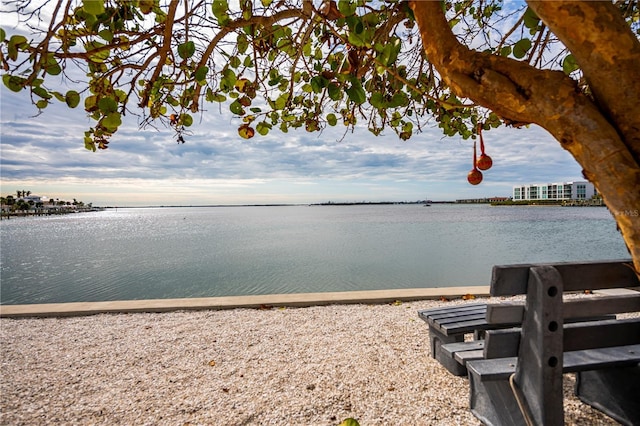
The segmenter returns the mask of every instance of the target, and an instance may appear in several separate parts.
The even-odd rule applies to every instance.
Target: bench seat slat
[[[453,356],[456,352],[463,351],[476,350],[480,349],[480,350],[484,349],[485,341],[483,340],[474,340],[476,341],[471,341],[456,343],[451,343],[442,345],[443,352],[451,356]]]
[[[456,352],[454,357],[456,361],[464,366],[470,361],[483,359],[483,349],[478,349],[480,350],[462,351]]]
[[[484,318],[480,319],[466,321],[462,321],[450,324],[440,324],[439,328],[443,333],[447,334],[451,334],[452,332],[461,333],[469,333],[474,331],[488,328],[489,326]]]
[[[640,344],[614,347],[565,352],[563,356],[563,373],[567,373],[613,367],[631,366],[640,362]],[[507,380],[515,371],[517,363],[517,357],[506,357],[508,358],[486,359],[471,361],[467,363],[467,368],[474,371],[482,381]]]
[[[434,325],[439,324],[451,323],[455,322],[460,319],[467,320],[475,320],[480,319],[485,320],[486,314],[486,309],[481,311],[473,312],[466,312],[462,314],[453,314],[431,317],[429,319],[429,323]]]
[[[419,317],[426,321],[430,318],[441,314],[452,313],[456,313],[463,312],[469,310],[473,310],[486,307],[486,304],[482,303],[475,303],[469,304],[447,306],[423,310],[419,310],[418,313]]]

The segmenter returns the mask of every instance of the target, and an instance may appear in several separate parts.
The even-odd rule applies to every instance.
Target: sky
[[[493,159],[494,166],[484,173],[484,181],[475,187],[466,182],[467,173],[472,169],[473,141],[445,137],[438,128],[427,128],[407,141],[401,141],[392,131],[375,138],[365,127],[344,135],[344,127],[329,128],[323,132],[308,133],[302,129],[285,134],[278,130],[246,140],[237,135],[238,119],[213,105],[196,119],[184,144],[177,144],[173,131],[164,127],[140,129],[136,117],[129,116],[113,138],[107,150],[89,151],[84,148],[83,137],[91,124],[82,108],[70,109],[58,103],[50,106],[39,115],[25,92],[15,94],[2,86],[0,90],[0,193],[4,196],[23,190],[52,198],[75,199],[98,206],[206,205],[288,203],[299,204],[329,202],[448,200],[511,195],[513,186],[525,183],[563,182],[583,179],[579,165],[546,131],[536,126],[524,129],[502,128],[484,132],[486,151]]]
[[[82,108],[70,109],[56,101],[39,116],[26,91],[13,93],[0,84],[0,192],[4,197],[26,189],[34,194],[67,200],[75,199],[98,206],[207,205],[385,201],[451,200],[511,195],[513,185],[583,180],[580,166],[546,131],[536,126],[520,129],[502,127],[484,133],[487,154],[493,158],[493,167],[485,173],[481,185],[473,186],[467,182],[467,174],[472,169],[473,142],[459,137],[445,137],[437,127],[427,127],[407,141],[402,141],[390,130],[377,138],[364,127],[345,134],[342,125],[311,134],[302,129],[284,134],[275,128],[266,136],[257,135],[249,140],[242,139],[236,131],[241,122],[232,116],[227,107],[207,104],[208,110],[196,117],[184,144],[177,144],[173,131],[165,127],[140,129],[136,116],[129,115],[110,143],[109,149],[92,152],[84,149],[83,134],[93,124]]]

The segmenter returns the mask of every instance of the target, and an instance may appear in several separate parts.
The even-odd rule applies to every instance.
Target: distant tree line
[[[54,198],[45,199],[46,197],[35,198],[37,197],[28,198],[32,195],[32,192],[28,190],[16,190],[16,196],[10,195],[0,197],[0,202],[3,212],[32,211],[36,211],[49,210],[63,208],[81,209],[92,208],[92,203],[85,204],[83,201],[79,201],[75,198],[71,201]]]

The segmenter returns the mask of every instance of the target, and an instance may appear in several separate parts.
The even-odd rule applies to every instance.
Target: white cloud
[[[2,87],[1,92],[1,181],[3,195],[24,189],[50,196],[76,198],[96,204],[141,205],[174,204],[300,203],[329,201],[357,201],[441,199],[510,195],[512,185],[527,182],[563,181],[580,178],[580,166],[541,128],[519,129],[501,128],[484,133],[487,152],[494,160],[494,167],[486,173],[482,185],[473,188],[465,180],[472,167],[472,142],[443,137],[439,129],[430,128],[408,141],[400,141],[393,132],[376,138],[364,128],[344,134],[344,128],[329,128],[321,133],[308,133],[302,130],[285,133],[275,130],[265,137],[257,136],[250,140],[240,139],[236,130],[239,123],[225,109],[205,112],[195,123],[184,144],[178,144],[169,129],[139,129],[136,117],[129,116],[107,150],[94,153],[86,150],[82,140],[84,132],[91,124],[82,109],[70,110],[61,105],[53,105],[37,117],[25,93],[15,94]]]

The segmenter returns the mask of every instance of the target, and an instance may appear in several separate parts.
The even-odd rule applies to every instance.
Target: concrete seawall
[[[188,310],[215,310],[241,308],[281,307],[300,307],[339,304],[369,304],[388,303],[396,301],[410,301],[445,298],[449,299],[460,298],[469,294],[478,297],[489,296],[489,286],[466,286],[459,287],[425,288],[382,290],[339,292],[236,296],[203,298],[159,299],[115,301],[12,305],[0,305],[0,318],[82,316],[104,313],[165,312]]]

